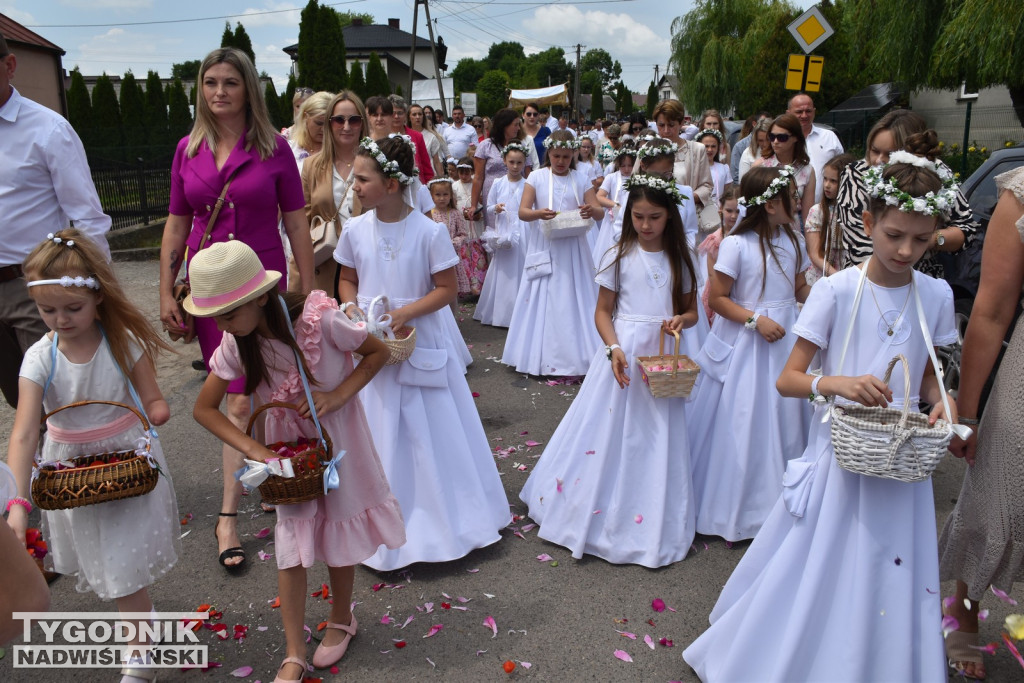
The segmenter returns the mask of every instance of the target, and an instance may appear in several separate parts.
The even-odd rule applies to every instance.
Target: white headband
[[[28,287],[48,285],[59,285],[66,288],[71,287],[85,287],[96,290],[100,290],[100,284],[93,276],[87,277],[78,276],[74,277],[68,276],[62,276],[61,278],[37,280],[27,282]]]

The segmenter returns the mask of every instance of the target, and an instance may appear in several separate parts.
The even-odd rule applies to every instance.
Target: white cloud
[[[628,59],[644,59],[653,63],[666,60],[670,50],[670,40],[657,34],[652,28],[638,21],[630,14],[593,11],[583,12],[573,5],[551,5],[537,9],[532,17],[524,20],[525,32],[540,42],[555,45],[564,45],[568,43],[583,43],[589,48],[601,48],[610,53],[613,59],[621,61]]]
[[[0,2],[0,12],[15,21],[24,25],[30,25],[40,23],[27,11],[19,9],[10,3]]]
[[[283,11],[277,10],[291,9],[302,3],[291,1],[286,2],[267,2],[263,8],[248,8],[242,11],[240,16],[233,17],[230,21],[234,24],[240,22],[247,30],[251,27],[276,26],[289,26],[297,29],[300,19],[301,10]]]
[[[68,71],[78,64],[84,75],[97,75],[105,71],[110,75],[122,75],[131,68],[137,78],[145,78],[148,70],[156,70],[164,77],[169,77],[172,63],[203,57],[200,55],[191,55],[187,49],[183,50],[181,38],[152,33],[131,31],[120,28],[113,28],[87,38],[74,48],[70,48],[63,61]]]

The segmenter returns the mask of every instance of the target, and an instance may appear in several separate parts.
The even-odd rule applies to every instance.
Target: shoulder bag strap
[[[310,387],[301,358],[297,350],[294,351],[296,363],[310,411],[310,414],[318,433],[319,439],[326,450],[327,446],[322,427],[318,418]],[[284,312],[288,327],[293,339],[297,339],[288,308],[284,298],[279,295],[278,298]]]
[[[200,242],[197,251],[203,249],[210,236],[215,223],[218,217],[225,200],[227,192],[232,181],[239,171],[240,167],[234,170],[229,177],[224,185],[213,210],[207,223],[206,229]]]

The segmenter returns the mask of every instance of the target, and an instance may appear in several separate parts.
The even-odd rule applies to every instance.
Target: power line
[[[86,24],[50,24],[26,25],[27,28],[99,28],[183,23],[217,20],[275,14],[288,12],[301,11],[304,7],[273,10],[209,17],[182,19],[133,22]],[[344,2],[323,3],[328,6],[339,6],[357,4],[367,0],[348,0]]]

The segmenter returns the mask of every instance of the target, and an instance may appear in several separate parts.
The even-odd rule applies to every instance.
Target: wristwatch
[[[944,236],[941,232],[941,230],[937,230],[935,240],[936,246],[940,248],[944,245],[946,240]]]

